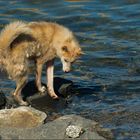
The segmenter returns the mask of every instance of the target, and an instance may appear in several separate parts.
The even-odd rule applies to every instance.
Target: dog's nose
[[[65,69],[64,72],[66,73],[70,72],[70,69]]]
[[[69,71],[64,71],[65,73],[69,73]]]

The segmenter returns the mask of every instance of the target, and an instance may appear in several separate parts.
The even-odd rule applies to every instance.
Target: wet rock
[[[77,132],[78,132],[80,132],[79,135],[79,138],[77,134],[77,136],[78,138],[76,139],[96,139],[105,140],[106,138],[102,136],[102,135],[98,133],[96,129],[98,125],[98,127],[100,127],[98,123],[99,122],[97,122],[93,120],[86,119],[82,117],[75,115],[66,115],[60,118],[63,122],[67,122],[69,125],[67,126],[74,126],[78,127],[76,126],[80,127],[78,129],[80,130],[76,131],[73,131],[77,133],[78,134]],[[67,138],[72,139],[67,136],[64,137]]]
[[[58,111],[59,110],[65,107],[66,107],[67,103],[69,97],[72,96],[73,92],[73,83],[72,81],[57,77],[55,77],[54,80],[54,87],[55,93],[59,96],[59,100],[53,100],[48,94],[46,90],[46,94],[44,96],[40,95],[36,86],[35,81],[31,81],[26,84],[22,91],[22,94],[23,100],[27,100],[31,106],[32,106],[38,109],[41,109],[47,106],[49,110],[50,109],[53,109]],[[3,92],[0,92],[0,109],[5,108],[14,108],[19,106],[17,102],[16,103],[12,95],[10,93],[7,97]],[[42,85],[46,86],[46,85],[42,83]]]
[[[55,77],[54,80],[54,89],[57,95],[65,98],[69,96],[71,96],[74,91],[73,90],[73,82],[69,80],[63,78],[57,77]]]
[[[58,77],[55,77],[54,80],[54,90],[56,94],[60,97],[65,97],[65,98],[71,94],[73,93],[73,82],[69,80]],[[31,81],[29,82],[28,82],[24,88],[23,87],[22,94],[24,99],[26,100],[26,98],[27,98],[38,93],[37,87],[36,86],[35,81]],[[42,84],[43,86],[47,86],[43,83]],[[46,94],[48,94],[47,92],[46,90]]]
[[[66,129],[66,135],[71,138],[76,138],[80,136],[80,133],[81,135],[84,131],[84,129],[82,127],[74,125],[69,125]]]
[[[113,135],[113,134],[109,128],[103,128],[102,126],[98,127],[100,126],[96,127],[97,132],[108,140],[112,140],[114,136]]]
[[[31,81],[26,85],[22,91],[22,93],[24,100],[28,100],[26,101],[33,107],[42,111],[58,111],[64,109],[67,105],[67,99],[71,97],[73,93],[73,85],[72,81],[57,77],[55,77],[54,80],[54,88],[55,92],[59,97],[58,101],[53,99],[48,95],[47,90],[45,95],[40,95],[36,87],[35,81]],[[46,85],[44,84],[43,84],[44,86]]]
[[[0,95],[0,109],[4,108],[6,103],[6,99],[5,95],[1,90]]]
[[[11,93],[9,96],[6,96],[6,101],[5,108],[9,109],[12,108],[18,107],[21,106],[17,103]]]
[[[22,106],[17,108],[11,109],[4,109],[0,110],[0,128],[12,127],[21,128],[30,128],[34,127],[39,126],[43,123],[47,116],[44,112],[39,111],[31,107],[26,107]]]
[[[67,101],[64,99],[60,97],[59,100],[52,99],[48,94],[42,95],[44,96],[37,94],[32,96],[31,96],[26,99],[29,104],[33,107],[39,110],[46,112],[58,112],[63,109],[66,108],[67,104]]]
[[[8,108],[6,109],[10,108],[14,108],[20,106],[18,104],[14,99],[12,95],[13,94],[6,95],[4,92],[0,91],[0,109]]]
[[[97,122],[93,121],[94,120],[89,120],[79,116],[75,115],[67,115],[62,117],[61,117],[55,120],[42,125],[41,126],[29,129],[25,128],[5,128],[6,129],[0,128],[0,134],[2,139],[12,138],[21,139],[68,139],[66,140],[71,139],[73,138],[69,138],[66,134],[66,130],[68,127],[69,126],[80,126],[83,130],[84,128],[84,133],[82,133],[78,136],[80,137],[75,139],[88,139],[105,140],[107,139],[99,134],[98,133],[96,129],[97,129],[97,126],[100,127]]]

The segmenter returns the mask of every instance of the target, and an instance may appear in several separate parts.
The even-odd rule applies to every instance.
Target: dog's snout
[[[65,73],[69,73],[71,71],[64,71]]]
[[[63,71],[66,73],[70,72],[70,69],[64,69]]]

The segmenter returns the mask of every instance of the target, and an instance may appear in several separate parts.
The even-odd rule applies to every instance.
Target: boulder
[[[78,131],[76,131],[76,133],[78,132],[78,138],[74,138],[79,140],[84,139],[88,140],[89,139],[104,140],[109,139],[113,139],[113,137],[107,138],[101,134],[98,133],[99,129],[102,131],[103,134],[104,130],[97,122],[96,122],[92,120],[86,119],[82,117],[75,115],[66,115],[49,122],[38,127],[34,127],[30,129],[24,128],[25,129],[21,128],[0,128],[0,133],[1,139],[65,139],[73,139],[68,136],[67,133],[71,131],[71,129],[68,129],[70,125],[71,126],[78,126]],[[72,131],[75,133],[75,130],[74,128]],[[111,131],[108,131],[108,133],[111,133]],[[80,132],[83,131],[82,133]]]
[[[21,107],[10,109],[4,109],[0,110],[0,128],[12,127],[21,128],[30,128],[34,127],[39,126],[43,123],[47,116],[45,113],[35,109],[31,107],[27,107],[21,106]]]

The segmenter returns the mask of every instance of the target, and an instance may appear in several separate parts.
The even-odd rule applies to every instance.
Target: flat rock
[[[46,90],[46,94],[42,96],[40,93],[39,93],[34,80],[28,82],[25,86],[22,91],[22,96],[24,100],[25,100],[33,107],[43,111],[45,111],[41,109],[44,108],[48,107],[48,110],[58,110],[56,111],[63,109],[67,104],[68,98],[69,100],[71,95],[72,97],[73,91],[73,82],[69,80],[63,78],[57,77],[55,77],[54,80],[54,88],[55,92],[59,97],[60,100],[53,100],[48,94]],[[16,103],[12,95],[10,93],[7,97],[1,90],[0,92],[0,109],[6,108],[17,107],[19,106],[17,102]],[[46,86],[43,82],[42,85]]]
[[[58,97],[60,98],[56,100],[51,98],[48,94],[42,95],[37,94],[32,96],[31,96],[26,99],[29,104],[33,107],[39,110],[46,112],[58,112],[64,109],[65,107],[66,109],[67,103],[67,102],[64,98],[60,97]]]
[[[4,109],[0,110],[0,128],[12,127],[21,128],[30,128],[34,127],[39,126],[43,123],[47,116],[45,113],[35,109],[31,107],[27,107],[21,106],[21,107],[10,109]]]
[[[84,129],[84,133],[81,133],[77,139],[87,139],[106,140],[106,139],[105,137],[100,134],[97,132],[97,128],[102,130],[103,133],[103,129],[98,125],[98,123],[92,120],[89,120],[79,116],[75,115],[65,115],[67,116],[63,116],[53,121],[51,121],[38,127],[33,128],[29,129],[25,128],[5,128],[6,129],[0,128],[0,133],[1,139],[71,139],[73,138],[69,138],[66,134],[66,130],[70,125],[79,126],[83,129]],[[112,139],[111,138],[107,138],[108,139]],[[109,133],[111,133],[110,131]]]
[[[65,98],[71,94],[72,94],[73,90],[72,92],[73,88],[73,82],[69,80],[62,78],[58,77],[54,77],[54,90],[56,94],[60,97],[65,97]],[[33,81],[28,82],[25,86],[22,91],[23,98],[25,99],[29,97],[38,93],[37,87],[36,86],[35,81],[31,80]],[[46,86],[43,82],[42,85]],[[48,94],[47,92],[46,90],[46,94]]]
[[[25,100],[33,107],[39,110],[47,112],[50,111],[54,111],[58,112],[60,110],[64,109],[67,105],[68,98],[69,100],[71,95],[72,97],[73,91],[73,82],[69,80],[58,77],[55,77],[54,80],[54,88],[55,92],[59,97],[59,99],[58,100],[52,99],[48,94],[46,90],[46,93],[44,95],[40,95],[36,87],[35,81],[31,81],[27,83],[27,85],[23,88],[22,93],[24,100]],[[46,85],[42,83],[44,86]]]

